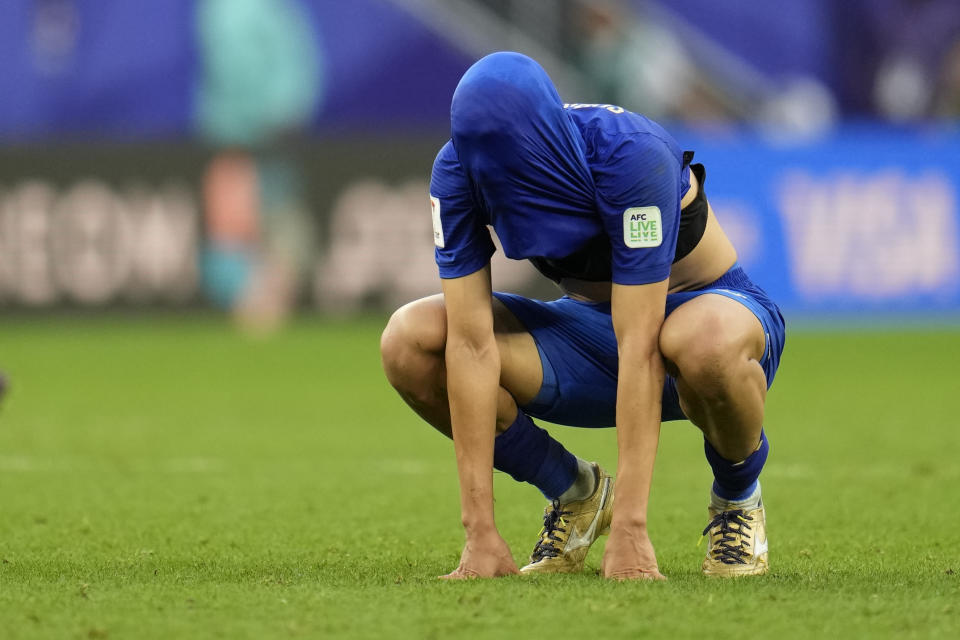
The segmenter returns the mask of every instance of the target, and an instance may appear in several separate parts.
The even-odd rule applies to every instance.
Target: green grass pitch
[[[381,319],[299,322],[279,336],[265,340],[243,338],[218,318],[83,318],[0,320],[0,367],[9,372],[13,386],[0,412],[0,638],[37,638],[536,637],[957,638],[960,632],[960,330],[867,332],[793,331],[769,402],[767,426],[773,450],[763,480],[771,548],[771,573],[764,578],[731,582],[707,580],[698,573],[703,548],[695,546],[705,522],[709,475],[698,432],[686,422],[664,425],[651,506],[651,532],[667,582],[615,584],[596,576],[603,544],[595,545],[583,575],[446,583],[434,577],[455,567],[462,543],[452,447],[408,411],[382,378],[377,347]],[[543,502],[536,490],[496,474],[497,517],[502,532],[521,563],[534,545]],[[615,433],[553,428],[575,453],[615,466]]]

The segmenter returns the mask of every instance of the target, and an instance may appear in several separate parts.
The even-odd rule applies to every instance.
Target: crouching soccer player
[[[437,261],[444,294],[412,302],[395,312],[382,336],[381,351],[388,380],[424,420],[454,440],[466,541],[459,565],[447,578],[501,576],[518,570],[493,521],[492,467],[537,487],[549,500],[540,537],[522,574],[581,571],[589,546],[609,530],[602,572],[609,578],[662,578],[647,530],[647,507],[661,420],[689,419],[703,431],[706,457],[714,475],[706,534],[710,539],[702,570],[710,576],[762,575],[768,566],[765,518],[758,479],[769,449],[762,427],[766,392],[774,376],[784,342],[784,322],[777,307],[737,264],[737,255],[706,201],[703,169],[655,122],[612,105],[563,104],[548,76],[535,61],[516,53],[495,53],[479,61],[461,78],[451,104],[451,138],[435,159],[430,187]],[[540,272],[557,282],[565,296],[549,303],[491,290],[489,259],[494,250],[486,225],[493,225],[508,258],[530,259]],[[615,509],[613,480],[604,470],[577,457],[531,421],[531,416],[568,426],[616,428],[619,451]]]

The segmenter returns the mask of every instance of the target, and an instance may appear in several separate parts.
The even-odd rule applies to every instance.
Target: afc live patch
[[[632,248],[647,248],[661,246],[663,237],[661,213],[658,207],[654,206],[636,207],[626,209],[623,214],[623,239],[626,246]]]

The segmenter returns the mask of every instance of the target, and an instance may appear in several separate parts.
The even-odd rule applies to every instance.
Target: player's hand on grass
[[[444,579],[488,578],[516,574],[520,574],[508,546],[496,530],[489,533],[468,535],[459,565],[454,571],[439,578]]]
[[[604,553],[602,565],[602,575],[606,578],[622,581],[635,579],[662,580],[667,579],[659,571],[653,546],[649,538],[646,528],[617,526],[613,525]]]

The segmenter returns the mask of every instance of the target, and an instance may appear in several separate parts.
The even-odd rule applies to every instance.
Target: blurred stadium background
[[[882,318],[910,321],[960,312],[960,126],[960,4],[952,0],[799,0],[791,3],[544,0],[136,0],[4,0],[0,29],[0,304],[4,309],[149,308],[223,307],[251,326],[273,329],[294,309],[324,313],[384,309],[437,289],[425,195],[433,155],[447,136],[449,99],[461,73],[479,56],[501,48],[523,51],[543,62],[568,102],[614,102],[661,120],[709,169],[708,193],[748,268],[792,317],[868,324]],[[526,264],[501,262],[494,268],[499,287],[550,296]]]
[[[736,630],[757,637],[957,638],[960,627],[960,538],[954,505],[960,473],[956,358],[960,345],[960,6],[958,0],[683,0],[0,0],[0,368],[10,383],[0,413],[0,636],[5,638],[526,637],[555,630],[581,636],[705,637],[737,610]],[[541,60],[569,102],[618,103],[659,120],[708,167],[707,193],[749,272],[784,307],[790,334],[766,417],[774,452],[764,473],[773,566],[767,579],[733,585],[706,581],[698,571],[708,475],[699,432],[687,425],[663,428],[651,505],[651,530],[668,583],[613,585],[587,574],[544,580],[449,585],[433,577],[454,568],[461,549],[455,466],[449,442],[431,432],[389,388],[379,368],[378,337],[388,311],[413,298],[438,291],[427,192],[432,157],[447,138],[449,101],[460,75],[480,55],[514,49]],[[533,544],[542,502],[537,491],[496,474],[498,526],[521,563]],[[556,292],[528,266],[496,255],[494,275],[498,287],[544,297]],[[613,469],[617,456],[613,432],[555,430],[570,448]],[[587,563],[595,571],[602,551],[597,544]]]

